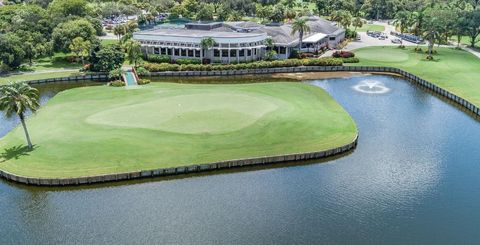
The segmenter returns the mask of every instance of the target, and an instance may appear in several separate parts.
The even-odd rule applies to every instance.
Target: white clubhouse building
[[[277,59],[288,59],[293,49],[298,49],[299,41],[298,34],[291,36],[292,28],[290,24],[281,24],[263,25],[251,22],[193,22],[179,28],[160,28],[133,33],[133,38],[141,43],[143,53],[148,54],[168,55],[173,59],[208,59],[213,63],[234,63],[260,60],[264,58],[267,50],[265,43],[268,38],[272,38],[274,42],[274,48],[277,53]],[[325,47],[334,48],[345,38],[345,30],[339,28],[332,22],[313,16],[306,19],[311,31],[305,34],[303,40],[302,51],[315,52]],[[200,42],[206,38],[213,38],[216,42],[215,46],[208,50],[202,50]]]

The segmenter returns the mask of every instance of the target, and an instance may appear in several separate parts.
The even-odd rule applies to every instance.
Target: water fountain
[[[371,94],[384,94],[389,92],[390,90],[389,88],[385,86],[382,82],[374,80],[365,80],[361,81],[356,85],[352,87],[355,90],[359,92]]]

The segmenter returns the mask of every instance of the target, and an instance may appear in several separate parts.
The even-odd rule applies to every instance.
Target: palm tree
[[[400,29],[401,34],[403,34],[408,27],[408,26],[411,22],[411,16],[410,12],[406,11],[399,11],[396,15],[394,21],[393,20],[394,25]]]
[[[304,34],[310,32],[310,28],[307,23],[307,19],[303,18],[297,18],[292,24],[292,30],[291,35],[296,35],[298,32],[299,38],[299,51],[301,51],[303,39]]]
[[[361,17],[355,17],[353,20],[352,25],[354,28],[354,32],[356,32],[357,28],[361,28],[363,25],[363,21]]]
[[[141,44],[137,41],[130,39],[124,43],[124,48],[127,54],[127,58],[130,64],[132,64],[133,63],[136,67],[137,65],[137,63],[141,56],[142,51],[141,50]]]
[[[122,24],[120,25],[116,25],[113,29],[114,34],[117,36],[118,40],[120,40],[121,36],[125,35],[126,33],[126,26]]]
[[[19,83],[11,83],[7,85],[0,88],[0,110],[5,111],[7,117],[11,117],[13,114],[17,114],[20,119],[22,125],[24,130],[29,150],[34,149],[26,126],[25,119],[25,112],[28,110],[34,112],[38,109],[39,105],[38,98],[38,90],[30,86],[27,83],[21,82]]]
[[[202,60],[206,55],[208,58],[208,51],[216,45],[216,41],[211,37],[206,37],[201,40],[200,45],[202,49]]]

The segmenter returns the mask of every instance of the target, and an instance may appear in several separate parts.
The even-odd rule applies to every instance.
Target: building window
[[[168,48],[167,51],[167,55],[172,55],[172,49]]]
[[[336,37],[334,36],[330,36],[329,39],[331,41],[335,41],[336,39]]]
[[[174,55],[176,56],[180,56],[180,50],[178,49],[174,49]]]
[[[186,57],[187,55],[187,50],[186,49],[182,49],[181,52],[181,56],[182,56]]]
[[[228,57],[228,50],[222,50],[222,57]]]
[[[155,47],[154,50],[154,54],[160,54],[160,49]]]
[[[286,47],[279,47],[279,54],[286,54]]]
[[[188,50],[188,57],[194,57],[194,50]]]
[[[220,57],[220,51],[216,49],[214,51],[214,57]]]
[[[200,51],[201,50],[195,50],[195,57],[200,57],[201,56]]]
[[[254,51],[254,55],[257,55],[257,49],[252,50]]]
[[[230,57],[236,57],[237,55],[237,50],[230,50]]]
[[[164,48],[161,48],[161,53],[162,55],[166,55],[166,50],[168,49]]]
[[[243,49],[239,51],[239,55],[240,57],[244,57],[245,55],[245,49],[244,51]]]
[[[247,51],[247,56],[252,56],[252,50],[250,49],[248,50]]]

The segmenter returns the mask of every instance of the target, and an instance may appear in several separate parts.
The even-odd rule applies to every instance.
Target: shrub
[[[335,51],[332,56],[332,57],[337,58],[350,58],[355,57],[355,54],[353,52],[347,51]]]
[[[346,38],[348,39],[352,39],[357,37],[358,35],[359,34],[355,31],[351,30],[347,28],[345,35]]]
[[[298,55],[299,60],[300,59],[313,58],[315,55],[312,53],[302,53]]]
[[[137,85],[142,85],[149,84],[151,81],[148,79],[139,79],[137,83],[139,84]]]
[[[119,80],[116,80],[111,82],[110,81],[109,86],[116,87],[121,87],[125,86],[125,83],[123,81]]]
[[[149,71],[143,67],[138,67],[137,69],[136,67],[136,72],[138,76],[150,76],[150,71]]]
[[[343,63],[359,63],[359,59],[355,57],[350,57],[352,58],[342,58]]]
[[[122,71],[121,68],[116,68],[118,69],[111,70],[108,75],[108,76],[110,79],[114,79],[116,80],[121,79],[122,75]]]
[[[183,58],[175,60],[175,63],[181,65],[188,65],[197,64],[201,64],[201,61],[197,59],[181,59]]]
[[[146,60],[150,62],[157,63],[171,63],[171,57],[167,55],[149,54],[146,56]]]
[[[299,55],[297,50],[292,50],[292,52],[290,54],[289,59],[295,59],[299,58]]]
[[[421,47],[417,47],[413,50],[416,52],[422,52],[422,48]]]

